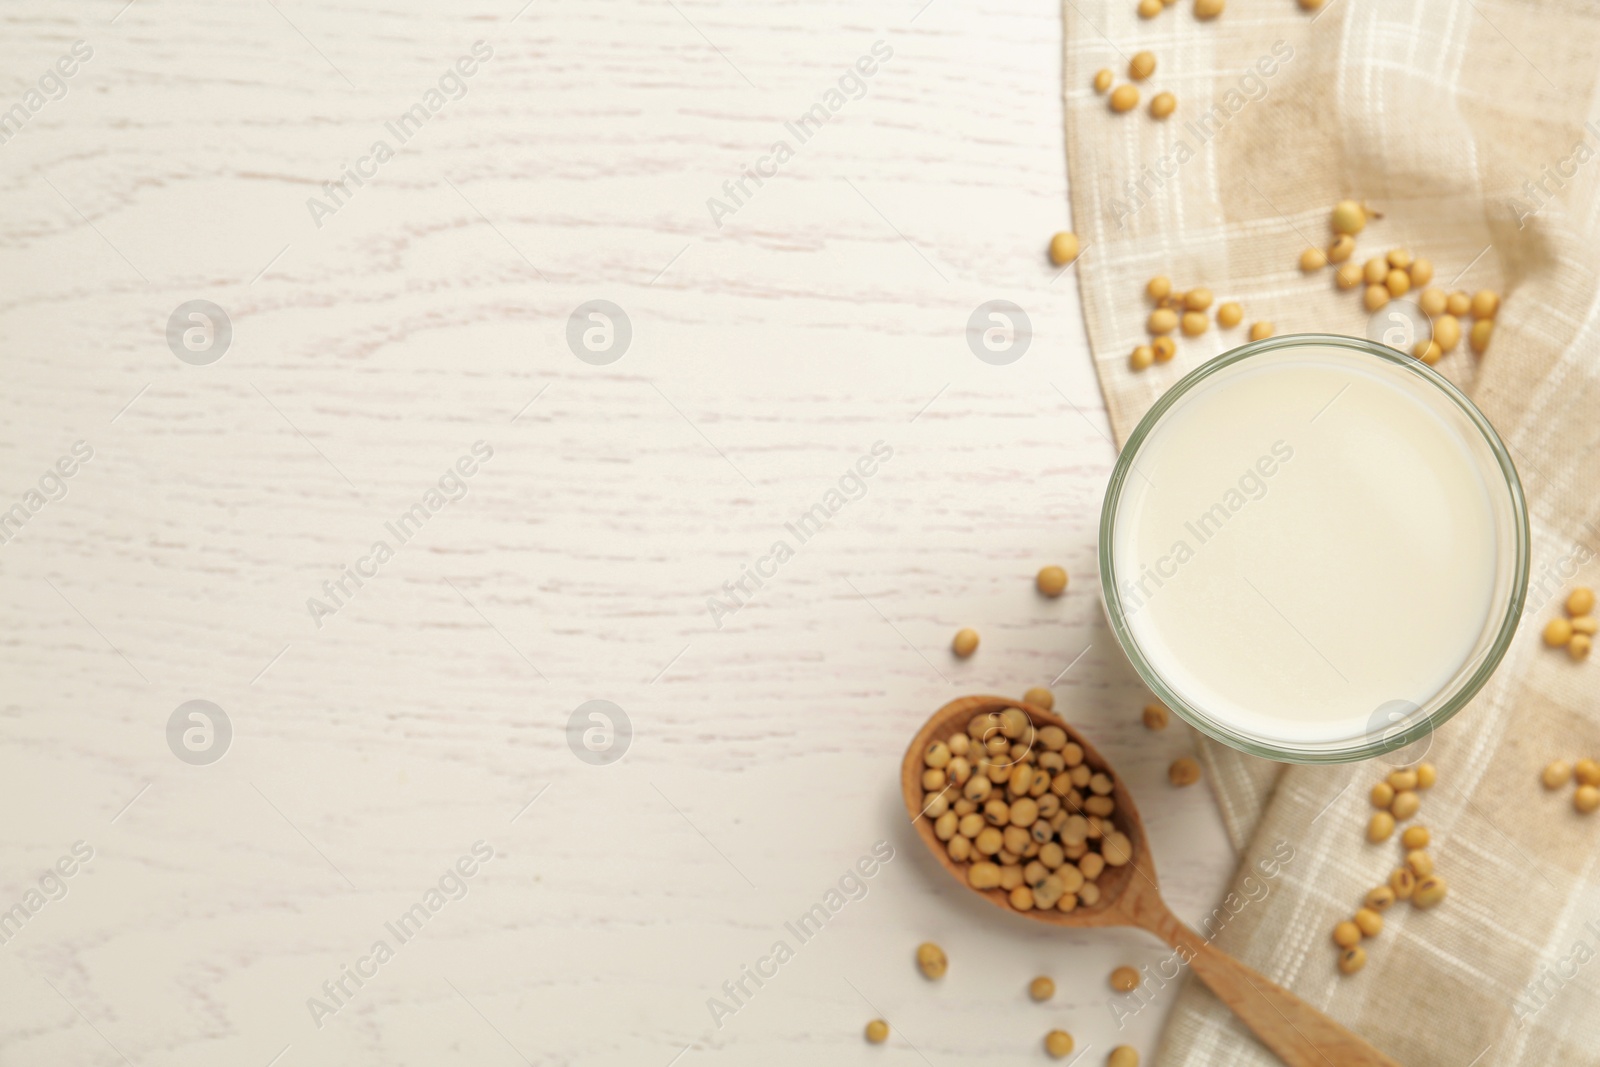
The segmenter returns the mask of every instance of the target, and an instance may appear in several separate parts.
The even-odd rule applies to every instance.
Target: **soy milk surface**
[[[1491,492],[1482,463],[1432,385],[1373,356],[1321,345],[1269,353],[1222,370],[1183,396],[1139,447],[1117,507],[1113,540],[1114,575],[1129,628],[1149,665],[1185,699],[1222,724],[1268,740],[1299,742],[1355,739],[1370,733],[1375,714],[1396,700],[1424,706],[1474,655],[1494,602],[1498,545]]]

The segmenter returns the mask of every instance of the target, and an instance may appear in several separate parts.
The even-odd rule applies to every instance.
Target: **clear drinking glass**
[[[1118,458],[1105,499],[1100,525],[1099,558],[1103,603],[1114,633],[1136,670],[1156,696],[1181,717],[1212,738],[1246,752],[1278,761],[1309,763],[1346,762],[1370,758],[1415,742],[1464,707],[1492,675],[1512,639],[1524,606],[1529,565],[1529,532],[1522,486],[1505,445],[1479,410],[1457,389],[1428,366],[1392,348],[1366,340],[1332,335],[1305,334],[1277,337],[1245,345],[1213,359],[1175,384],[1140,422]],[[1319,358],[1340,361],[1415,398],[1427,416],[1441,420],[1460,441],[1484,488],[1492,536],[1477,530],[1491,546],[1493,577],[1481,572],[1473,576],[1488,591],[1489,610],[1459,667],[1431,692],[1373,706],[1363,728],[1349,728],[1340,736],[1303,737],[1262,725],[1242,726],[1238,715],[1223,714],[1216,679],[1185,683],[1186,668],[1143,648],[1128,619],[1143,603],[1131,582],[1130,561],[1118,559],[1119,520],[1130,524],[1124,535],[1133,538],[1138,504],[1121,513],[1132,480],[1161,469],[1161,437],[1147,454],[1153,433],[1207,383],[1229,387],[1229,377],[1270,371],[1297,361],[1312,363]],[[1176,583],[1163,596],[1194,595]],[[1349,724],[1367,710],[1351,707]],[[1305,567],[1319,566],[1308,547]],[[1471,617],[1461,627],[1470,636]]]

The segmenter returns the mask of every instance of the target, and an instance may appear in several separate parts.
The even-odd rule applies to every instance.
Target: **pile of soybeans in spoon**
[[[966,865],[968,883],[977,890],[1003,889],[1012,908],[1021,911],[1052,908],[1064,912],[1099,903],[1102,894],[1096,881],[1106,868],[1127,865],[1133,857],[1130,838],[1114,826],[1114,781],[1107,769],[1095,769],[1086,762],[1084,751],[1058,725],[1036,728],[1025,711],[1014,707],[973,716],[964,732],[930,742],[923,756],[923,814],[955,863]]]

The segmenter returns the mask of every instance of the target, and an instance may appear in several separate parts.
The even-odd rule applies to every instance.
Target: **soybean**
[[[1596,599],[1594,591],[1588,587],[1577,587],[1568,597],[1565,603],[1566,612],[1573,616],[1582,616],[1590,614],[1595,607]]]
[[[962,658],[970,657],[975,651],[979,644],[979,634],[971,628],[963,628],[956,633],[952,642],[952,650],[957,657]]]
[[[1427,847],[1431,839],[1430,832],[1424,826],[1412,826],[1405,830],[1401,838],[1402,845],[1409,850],[1423,849]]]
[[[1574,795],[1574,806],[1579,813],[1588,814],[1600,807],[1600,789],[1594,786],[1584,785],[1578,787]]]
[[[1155,96],[1152,100],[1149,109],[1152,116],[1157,119],[1166,119],[1174,113],[1177,105],[1175,95],[1169,91],[1163,91]]]
[[[1033,1000],[1041,1002],[1052,998],[1055,991],[1055,984],[1051,978],[1044,976],[1040,976],[1031,981],[1029,987],[1029,995]]]
[[[1000,884],[1001,872],[999,865],[989,861],[980,861],[972,864],[968,870],[968,882],[971,887],[980,890],[997,888]]]
[[[1038,819],[1039,808],[1037,801],[1027,796],[1021,796],[1010,806],[1009,819],[1012,826],[1019,828],[1031,827]]]
[[[1140,972],[1133,967],[1124,965],[1113,970],[1109,977],[1109,983],[1114,990],[1121,992],[1130,992],[1139,986],[1141,978]]]
[[[1110,100],[1111,109],[1116,112],[1123,113],[1130,111],[1138,105],[1139,99],[1139,93],[1136,87],[1127,84],[1118,87],[1111,93]]]
[[[1040,569],[1036,576],[1036,586],[1039,592],[1049,597],[1059,596],[1066,589],[1068,582],[1068,575],[1064,568],[1056,565],[1049,565]]]
[[[1364,899],[1365,906],[1373,911],[1382,912],[1392,906],[1397,898],[1395,892],[1390,886],[1384,885],[1370,890]]]
[[[1023,697],[1025,702],[1047,710],[1052,710],[1054,698],[1051,690],[1041,687],[1035,687],[1027,690]]]
[[[1199,336],[1206,332],[1209,322],[1205,314],[1199,311],[1185,311],[1181,319],[1181,328],[1184,335],[1193,337]]]
[[[1411,899],[1414,906],[1425,909],[1433,906],[1442,901],[1447,894],[1447,886],[1444,880],[1436,875],[1431,875],[1426,878],[1419,880]]]
[[[1218,325],[1224,328],[1232,328],[1238,325],[1242,320],[1243,313],[1240,304],[1231,301],[1221,304],[1218,308],[1216,314]]]
[[[1111,70],[1107,69],[1100,69],[1094,77],[1093,86],[1096,92],[1104,94],[1111,88],[1114,76]]]
[[[1301,254],[1299,260],[1299,266],[1302,272],[1312,273],[1326,266],[1328,262],[1328,257],[1322,250],[1315,248],[1307,248]]]
[[[1065,1057],[1070,1054],[1075,1046],[1073,1038],[1067,1032],[1060,1030],[1051,1030],[1045,1037],[1044,1043],[1046,1051],[1051,1057],[1059,1059]],[[1160,8],[1159,0],[1155,0],[1157,7]]]
[[[1360,946],[1349,947],[1340,953],[1338,964],[1340,972],[1347,975],[1355,973],[1364,967],[1366,960],[1366,953]]]
[[[1332,215],[1332,228],[1337,234],[1352,235],[1360,233],[1364,227],[1366,220],[1366,213],[1360,204],[1352,200],[1342,200],[1335,205]]]
[[[1068,231],[1063,231],[1055,234],[1051,239],[1048,251],[1049,258],[1054,265],[1063,266],[1076,259],[1079,254],[1080,244],[1076,235]]]
[[[1152,52],[1142,51],[1135,54],[1130,61],[1129,68],[1129,75],[1132,79],[1141,81],[1147,79],[1155,71],[1157,63],[1156,58]]]
[[[1116,867],[1124,866],[1132,860],[1132,847],[1131,840],[1127,835],[1120,832],[1112,832],[1104,836],[1101,847],[1101,854],[1108,865]]]
[[[1367,828],[1367,838],[1369,842],[1378,843],[1388,840],[1392,835],[1395,828],[1395,819],[1389,812],[1379,811],[1372,815]]]
[[[1170,714],[1168,709],[1161,703],[1152,703],[1145,706],[1142,713],[1142,720],[1145,727],[1151,730],[1163,730],[1168,726]]]
[[[1383,922],[1382,916],[1375,910],[1363,907],[1354,914],[1353,922],[1359,929],[1361,934],[1366,937],[1375,937],[1382,930]]]
[[[917,964],[923,975],[931,980],[941,979],[948,971],[948,959],[941,947],[934,942],[924,942],[917,947],[916,954]]]
[[[1416,815],[1420,807],[1420,799],[1415,792],[1407,789],[1396,794],[1395,800],[1391,806],[1390,811],[1396,821],[1404,821]]]
[[[1541,774],[1541,781],[1545,788],[1551,790],[1563,787],[1571,781],[1573,774],[1572,764],[1562,760],[1556,760],[1546,765]]]
[[[1177,758],[1169,767],[1168,776],[1172,785],[1179,787],[1186,787],[1197,783],[1201,776],[1201,770],[1198,763],[1193,758],[1185,756]]]
[[[889,1035],[889,1026],[884,1020],[876,1019],[866,1024],[865,1035],[867,1041],[873,1043],[883,1043]]]
[[[1469,335],[1469,343],[1473,351],[1481,355],[1488,347],[1494,327],[1494,320],[1487,318],[1478,318],[1474,322]]]
[[[1259,321],[1251,325],[1248,338],[1252,341],[1262,340],[1273,336],[1274,330],[1274,326],[1271,322],[1263,321]]]

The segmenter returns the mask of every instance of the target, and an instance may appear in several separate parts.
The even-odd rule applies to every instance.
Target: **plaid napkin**
[[[1402,246],[1433,261],[1439,286],[1504,294],[1493,341],[1481,360],[1464,343],[1436,367],[1476,400],[1510,447],[1527,492],[1533,540],[1532,586],[1523,625],[1490,685],[1430,742],[1440,778],[1419,815],[1450,896],[1430,912],[1396,904],[1359,975],[1339,976],[1330,932],[1397,863],[1399,845],[1367,846],[1368,790],[1388,766],[1280,767],[1201,740],[1203,763],[1246,871],[1286,845],[1295,852],[1263,901],[1244,908],[1223,926],[1217,944],[1340,1020],[1404,1064],[1450,1066],[1600,1062],[1600,817],[1575,814],[1568,791],[1545,793],[1537,775],[1548,760],[1600,753],[1600,658],[1579,665],[1540,645],[1539,630],[1574,583],[1600,584],[1600,126],[1593,99],[1600,68],[1600,7],[1577,0],[1333,0],[1308,13],[1293,0],[1235,0],[1217,21],[1198,22],[1185,0],[1144,21],[1131,0],[1064,0],[1066,129],[1074,226],[1085,247],[1076,269],[1096,368],[1119,441],[1167,387],[1210,357],[1244,342],[1250,322],[1270,321],[1280,333],[1314,331],[1376,336],[1357,289],[1337,290],[1330,270],[1301,274],[1299,252],[1329,244],[1328,211],[1339,198],[1365,200],[1384,215],[1357,237],[1357,261]],[[1158,273],[1244,305],[1244,326],[1180,341],[1174,361],[1134,373],[1126,357],[1146,337],[1144,283]],[[1162,1064],[1276,1064],[1203,986],[1189,982],[1180,993],[1156,1060]],[[1159,58],[1138,110],[1118,116],[1091,87],[1096,70],[1109,67],[1123,84],[1131,55],[1147,49]],[[1177,95],[1178,112],[1162,123],[1144,105],[1162,89]]]

